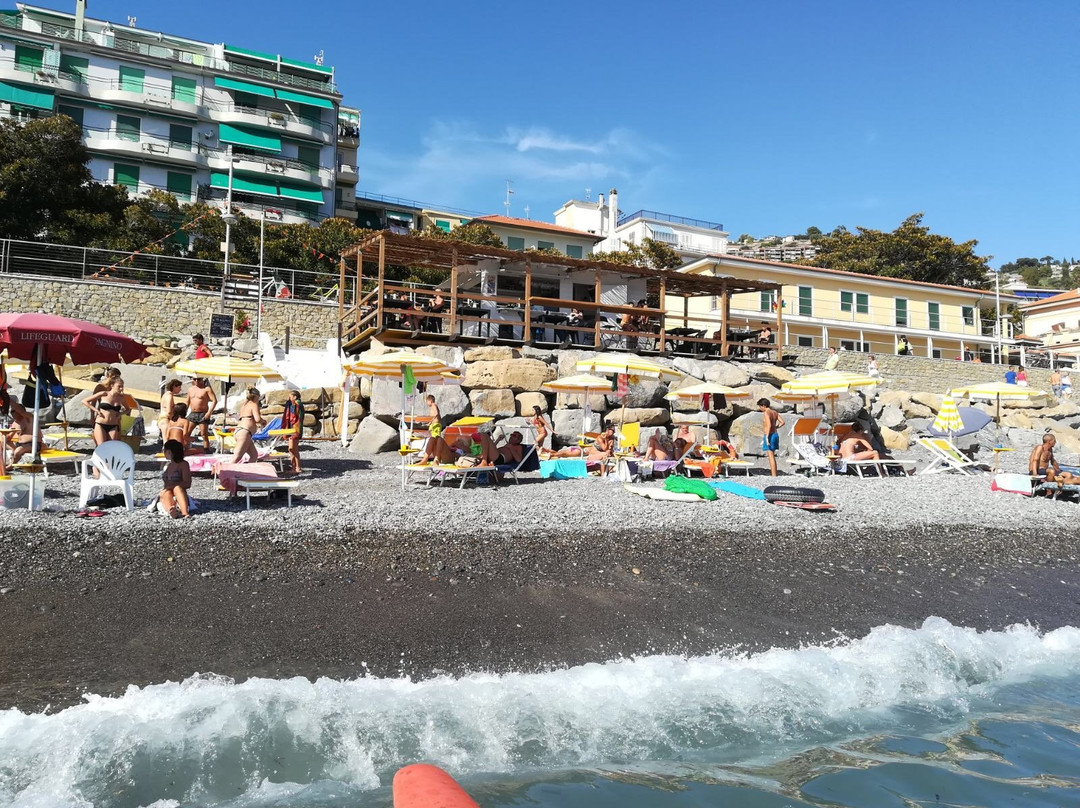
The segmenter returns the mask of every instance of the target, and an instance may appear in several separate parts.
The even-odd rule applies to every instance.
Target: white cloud
[[[411,154],[367,141],[360,154],[362,182],[360,189],[416,199],[436,204],[496,211],[505,192],[505,179],[514,180],[515,199],[520,205],[531,200],[540,204],[553,197],[561,200],[580,195],[587,186],[599,191],[615,184],[639,185],[654,176],[665,155],[661,148],[647,142],[629,130],[613,129],[590,138],[577,138],[539,126],[523,128],[507,127],[499,132],[487,132],[468,121],[436,121],[421,139],[417,153]]]

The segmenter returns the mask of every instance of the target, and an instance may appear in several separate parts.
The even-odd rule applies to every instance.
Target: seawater
[[[422,760],[448,768],[483,806],[768,806],[1080,806],[1080,629],[1068,627],[1044,633],[1026,626],[981,633],[932,617],[916,630],[882,625],[860,639],[798,649],[698,657],[650,656],[543,673],[407,679],[253,679],[240,683],[213,675],[139,688],[114,698],[86,695],[84,703],[53,713],[0,712],[0,806],[116,806],[264,808],[386,806],[392,803],[389,785],[397,767]]]

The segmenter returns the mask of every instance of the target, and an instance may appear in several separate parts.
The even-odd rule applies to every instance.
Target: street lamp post
[[[1000,294],[1000,269],[996,269],[995,274],[996,319],[997,350],[998,362],[1002,363],[1002,350],[1003,346],[1002,335],[1001,301]]]
[[[256,339],[258,339],[261,331],[261,317],[263,305],[264,285],[264,251],[266,211],[264,206],[261,210],[260,221],[259,266],[258,269],[258,296],[256,322]]]

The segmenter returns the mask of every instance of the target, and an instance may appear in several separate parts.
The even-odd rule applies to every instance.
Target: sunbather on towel
[[[593,446],[584,449],[576,446],[567,447],[557,451],[548,451],[541,454],[542,459],[555,459],[580,457],[584,456],[588,463],[600,462],[612,456],[614,451],[615,440],[614,433],[614,427],[608,427],[605,431],[594,438]]]
[[[851,429],[851,435],[840,444],[839,453],[844,460],[878,460],[882,459],[881,453],[874,449],[863,434],[863,429],[860,423],[856,422]]]

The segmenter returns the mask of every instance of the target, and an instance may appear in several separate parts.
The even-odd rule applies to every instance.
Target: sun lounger
[[[71,451],[67,451],[60,449],[41,449],[40,456],[43,466],[43,476],[48,476],[48,470],[50,465],[62,465],[68,463],[72,463],[76,474],[78,474],[80,462],[88,457],[86,453]]]
[[[811,474],[834,474],[838,471],[844,472],[846,468],[842,461],[831,460],[825,450],[816,444],[808,442],[797,442],[792,444],[798,456],[797,458],[789,458],[789,462],[794,465],[797,471]]]
[[[989,467],[983,463],[978,463],[960,452],[950,440],[943,438],[921,437],[917,442],[932,455],[933,459],[931,463],[920,472],[925,475],[955,470],[966,475],[972,475],[982,471],[988,471]]]
[[[1043,495],[1047,495],[1054,499],[1060,499],[1065,496],[1076,497],[1080,498],[1080,485],[1070,484],[1065,484],[1054,482],[1041,482],[1032,489],[1032,496]]]
[[[823,418],[801,417],[794,424],[791,431],[790,437],[793,444],[806,443],[813,443],[818,438],[828,432],[821,426]]]
[[[299,487],[299,480],[291,480],[245,479],[241,477],[235,479],[235,485],[238,493],[243,492],[246,500],[246,511],[251,509],[251,492],[256,491],[265,491],[269,496],[272,491],[286,491],[287,507],[291,507],[292,492]]]
[[[753,462],[745,460],[734,460],[732,461],[727,461],[722,464],[722,469],[725,477],[730,476],[730,472],[733,470],[742,470],[748,477],[751,469],[754,465]]]
[[[909,466],[900,461],[893,459],[868,459],[866,460],[848,460],[842,461],[848,469],[853,469],[860,478],[864,477],[864,470],[868,468],[875,468],[879,477],[885,477],[889,476],[888,470],[891,468],[899,469],[904,476],[909,476]]]
[[[442,484],[449,478],[460,480],[459,489],[463,489],[471,476],[478,481],[481,473],[498,474],[511,477],[517,485],[520,481],[517,475],[528,463],[536,449],[535,444],[524,449],[521,462],[514,464],[504,464],[484,466],[463,467],[439,465],[426,466],[413,465],[412,469],[429,468],[430,472],[428,483],[429,487],[437,477]]]

